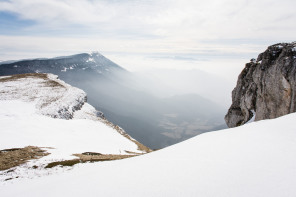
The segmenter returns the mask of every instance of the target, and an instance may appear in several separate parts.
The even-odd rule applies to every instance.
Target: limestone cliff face
[[[265,52],[259,54],[257,60],[253,59],[247,64],[239,76],[236,86],[232,92],[232,104],[225,117],[228,127],[234,127],[242,125],[250,120],[255,114],[255,121],[259,120],[275,118],[296,111],[296,100],[295,96],[296,92],[296,42],[291,43],[282,43],[269,46]]]

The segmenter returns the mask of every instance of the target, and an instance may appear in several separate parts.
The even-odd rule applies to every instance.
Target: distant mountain
[[[164,99],[151,94],[150,91],[146,91],[147,87],[142,86],[141,78],[127,71],[105,57],[98,53],[85,53],[70,56],[47,59],[39,59],[16,61],[12,63],[6,63],[0,64],[0,76],[25,73],[53,73],[66,82],[84,90],[88,96],[88,102],[97,109],[102,111],[107,119],[123,128],[126,132],[139,141],[151,148],[158,149],[178,142],[201,133],[225,127],[223,118],[224,110],[214,103],[197,95],[181,95]],[[157,84],[159,87],[163,84]]]
[[[57,74],[61,78],[66,78],[69,80],[76,81],[75,79],[83,78],[86,74],[90,77],[103,77],[111,79],[116,72],[128,72],[116,64],[106,58],[98,53],[85,53],[76,55],[63,57],[58,57],[50,59],[34,59],[28,60],[14,61],[11,63],[0,63],[0,75],[7,75],[27,73],[50,73]],[[83,75],[83,77],[79,77],[79,73]]]

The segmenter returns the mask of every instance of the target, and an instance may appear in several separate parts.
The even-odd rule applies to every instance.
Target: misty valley
[[[218,79],[214,80],[214,76],[205,73],[199,72],[189,74],[182,71],[168,71],[161,75],[155,76],[143,75],[129,72],[97,52],[47,59],[39,59],[23,60],[8,62],[1,62],[0,71],[1,76],[28,73],[52,73],[59,76],[60,79],[71,85],[83,89],[87,94],[88,102],[98,110],[102,111],[104,115],[107,119],[123,128],[127,133],[140,142],[153,149],[159,149],[182,141],[202,133],[227,128],[223,118],[227,110],[226,99],[220,94],[227,85],[227,82]],[[215,84],[210,82],[215,80]]]

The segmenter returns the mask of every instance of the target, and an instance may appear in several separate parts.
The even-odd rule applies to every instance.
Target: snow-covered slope
[[[202,134],[196,137],[173,146],[145,155],[124,160],[78,165],[72,170],[67,173],[59,174],[28,180],[16,180],[0,186],[1,196],[103,196],[199,196],[204,197],[215,196],[236,197],[273,196],[280,197],[296,196],[296,156],[296,127],[295,122],[296,114],[291,114],[277,119],[255,122],[236,128]]]
[[[32,103],[36,107],[35,111],[36,113],[56,118],[71,119],[73,116],[75,111],[81,109],[82,105],[86,102],[86,93],[78,88],[73,87],[58,79],[57,75],[49,74],[37,74],[24,74],[16,75],[5,77],[0,77],[0,89],[1,91],[0,100],[20,100]]]
[[[18,178],[26,177],[30,178],[45,174],[52,173],[53,169],[43,169],[47,164],[52,162],[77,158],[72,154],[80,154],[86,152],[92,152],[104,154],[108,154],[127,155],[133,153],[145,153],[145,151],[139,147],[139,143],[126,134],[121,128],[112,124],[102,117],[102,114],[86,102],[86,94],[81,90],[71,86],[58,79],[57,76],[49,74],[26,74],[24,75],[17,75],[0,78],[0,123],[1,127],[0,132],[0,150],[14,148],[22,148],[28,146],[36,146],[41,147],[51,154],[40,159],[34,160],[13,169],[13,173],[7,173],[7,171],[0,171],[0,182],[8,178],[20,177]],[[39,171],[32,169],[32,166],[37,166]]]

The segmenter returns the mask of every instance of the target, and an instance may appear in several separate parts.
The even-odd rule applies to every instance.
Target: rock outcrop
[[[250,120],[255,114],[255,121],[259,120],[276,118],[296,111],[296,97],[295,99],[296,91],[296,42],[291,43],[280,43],[268,47],[266,51],[260,54],[257,59],[252,59],[245,67],[238,78],[237,84],[232,93],[232,104],[225,117],[228,127],[234,127],[242,125]]]

